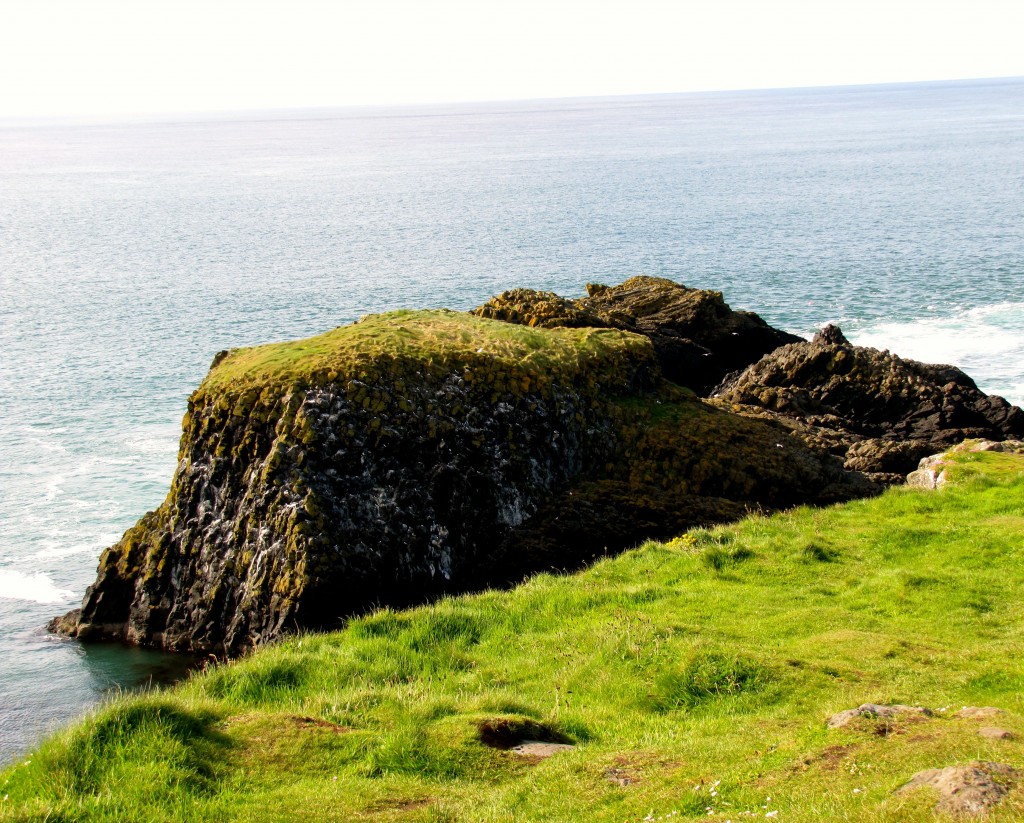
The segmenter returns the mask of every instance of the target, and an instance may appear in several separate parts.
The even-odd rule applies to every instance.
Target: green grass
[[[120,699],[55,737],[0,775],[0,818],[5,820],[640,821],[645,819],[742,820],[776,810],[778,821],[899,821],[932,819],[933,795],[894,793],[914,772],[981,758],[1024,769],[1024,459],[996,453],[960,456],[955,484],[935,493],[894,488],[881,497],[827,509],[801,509],[649,544],[572,576],[541,575],[511,592],[487,592],[405,612],[381,611],[330,634],[302,636],[194,677],[174,690]],[[934,719],[870,728],[826,730],[828,715],[864,702],[904,702],[938,709]],[[503,748],[523,737],[577,742],[576,750],[532,763]],[[989,820],[1024,819],[1024,790],[1016,788]],[[982,723],[952,717],[962,705],[994,705],[1006,714]],[[987,723],[1012,730],[1018,740],[984,740],[976,730]]]
[[[453,365],[484,364],[514,367],[517,374],[546,378],[553,373],[577,371],[584,362],[609,361],[601,369],[612,374],[621,361],[616,355],[654,357],[646,337],[610,329],[536,329],[445,310],[401,310],[371,316],[312,338],[232,350],[212,368],[199,390],[229,389],[235,394],[253,386],[264,391],[282,385],[318,383],[342,379],[363,379],[395,363],[406,364],[418,373],[436,368],[446,372]]]

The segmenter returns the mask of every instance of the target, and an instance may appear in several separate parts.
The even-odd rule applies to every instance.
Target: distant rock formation
[[[53,621],[52,628],[85,639],[113,638],[170,649],[235,654],[301,627],[328,627],[376,604],[402,605],[444,592],[515,581],[538,569],[567,569],[650,538],[668,538],[692,526],[732,519],[748,511],[844,500],[878,491],[862,475],[844,471],[836,458],[812,451],[777,424],[722,412],[663,378],[651,338],[615,328],[532,328],[448,311],[380,314],[316,338],[223,353],[190,401],[169,498],[105,551],[81,609]],[[533,300],[531,310],[574,316],[575,308],[548,296]],[[594,304],[609,316],[618,299],[613,295]],[[699,299],[712,315],[721,301]]]
[[[1024,412],[1000,397],[982,393],[970,377],[954,366],[925,364],[871,348],[851,345],[836,326],[828,326],[811,341],[784,345],[741,372],[729,376],[714,392],[716,399],[734,411],[769,417],[787,424],[809,444],[842,456],[848,469],[867,472],[884,482],[901,482],[922,458],[969,438],[1000,440],[1024,437]]]

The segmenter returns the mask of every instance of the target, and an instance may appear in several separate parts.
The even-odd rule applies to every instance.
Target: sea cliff
[[[512,583],[537,570],[572,568],[651,538],[668,538],[694,526],[736,519],[747,512],[833,502],[877,494],[880,485],[842,459],[865,436],[852,425],[833,437],[814,436],[807,421],[752,405],[770,394],[740,389],[767,370],[756,361],[807,343],[770,327],[754,314],[733,312],[720,295],[653,278],[635,278],[617,287],[594,286],[580,301],[527,290],[507,292],[470,314],[445,311],[402,311],[373,316],[314,338],[221,353],[188,403],[175,475],[166,501],[105,551],[81,609],[53,621],[51,628],[87,640],[108,638],[178,650],[234,655],[300,628],[327,628],[376,605],[406,605],[444,593]],[[977,433],[999,439],[1024,428],[1021,410],[988,400],[992,412]],[[729,402],[699,397],[725,378]]]

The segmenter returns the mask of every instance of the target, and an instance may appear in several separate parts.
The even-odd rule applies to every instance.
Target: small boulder
[[[907,475],[906,483],[909,487],[927,490],[935,490],[940,488],[946,484],[947,480],[947,476],[944,468],[920,468]]]
[[[831,729],[847,727],[857,719],[863,717],[886,721],[901,718],[923,719],[933,716],[933,711],[923,707],[898,704],[888,705],[867,703],[855,708],[846,710],[833,715],[827,720],[827,727]]]
[[[988,719],[1003,714],[1003,710],[999,708],[990,706],[984,707],[966,706],[954,714],[954,717],[960,719]]]
[[[524,740],[521,744],[512,747],[510,751],[519,756],[535,759],[544,759],[566,751],[570,751],[576,748],[575,745],[570,744],[546,742],[529,740]]]
[[[1019,774],[1009,765],[980,761],[976,761],[965,765],[928,770],[917,773],[898,791],[903,792],[921,788],[929,788],[938,792],[940,798],[935,810],[949,814],[978,815],[984,814],[1001,801],[1014,785]]]
[[[979,736],[989,739],[1006,740],[1014,739],[1015,735],[1010,731],[1002,728],[994,727],[981,727],[978,731]]]
[[[828,324],[815,334],[812,340],[813,343],[825,345],[850,345],[848,340],[838,326],[833,324]]]

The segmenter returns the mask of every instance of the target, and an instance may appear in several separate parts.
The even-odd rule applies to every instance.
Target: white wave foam
[[[61,486],[65,483],[66,479],[62,474],[56,474],[47,481],[44,485],[45,500],[48,502],[53,502],[61,492]]]
[[[145,455],[176,456],[181,435],[180,426],[165,424],[152,424],[144,426],[137,427],[122,438],[123,445],[130,452]]]
[[[176,431],[173,436],[127,439],[123,441],[125,446],[134,453],[145,455],[176,456],[179,444],[180,432]]]
[[[920,318],[904,322],[892,321],[850,328],[849,337],[852,343],[888,350],[902,357],[932,363],[954,364],[969,374],[984,391],[1001,395],[1014,404],[1024,405],[1024,336],[1019,332],[1024,326],[1024,303],[1013,302],[962,310],[947,316]]]
[[[116,532],[108,532],[86,542],[67,543],[63,540],[49,539],[41,541],[42,548],[30,555],[23,557],[17,562],[24,563],[33,563],[46,565],[46,561],[57,560],[77,555],[98,556],[103,549],[117,542],[121,535]]]
[[[55,453],[67,453],[67,448],[60,440],[60,436],[66,433],[67,428],[42,429],[38,427],[29,425],[22,425],[14,429],[29,442],[46,452]]]
[[[74,592],[58,588],[48,576],[39,572],[28,574],[16,571],[0,569],[0,598],[31,601],[38,603],[60,603],[67,602],[75,596]]]

